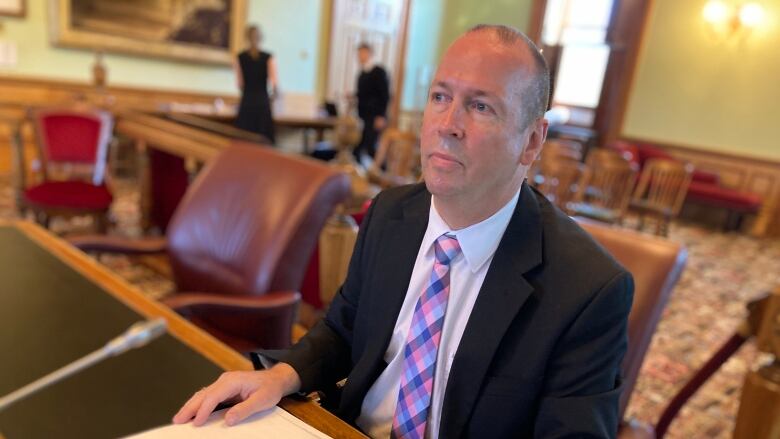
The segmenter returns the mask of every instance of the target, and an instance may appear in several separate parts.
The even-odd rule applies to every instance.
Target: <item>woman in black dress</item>
[[[249,43],[249,48],[238,55],[235,67],[239,87],[242,92],[236,123],[238,128],[263,135],[273,144],[275,140],[273,122],[271,110],[271,99],[277,95],[277,79],[275,62],[271,54],[260,50],[260,42],[262,37],[259,27],[253,25],[247,28],[247,36]],[[270,97],[268,91],[269,82],[271,87],[272,93]]]

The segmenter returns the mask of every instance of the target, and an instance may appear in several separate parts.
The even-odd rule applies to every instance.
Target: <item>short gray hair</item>
[[[548,108],[550,95],[550,74],[547,62],[534,42],[523,33],[515,28],[506,25],[478,24],[467,31],[466,34],[480,32],[492,32],[503,45],[510,46],[521,44],[528,50],[533,60],[534,68],[533,74],[524,92],[528,102],[525,105],[523,117],[523,128],[529,126],[532,121],[544,115]]]

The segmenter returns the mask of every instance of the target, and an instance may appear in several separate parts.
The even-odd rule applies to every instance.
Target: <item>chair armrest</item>
[[[292,328],[301,294],[293,291],[278,291],[259,296],[228,296],[210,293],[190,292],[176,294],[163,300],[162,303],[170,307],[187,319],[230,346],[238,352],[249,352],[261,349],[281,349],[290,347]]]
[[[178,311],[183,309],[201,306],[206,307],[216,307],[261,310],[271,310],[293,306],[299,301],[301,297],[300,293],[293,291],[279,291],[265,294],[261,296],[229,296],[222,294],[195,292],[185,292],[177,293],[162,300],[162,303],[171,308]]]
[[[68,242],[83,251],[87,252],[116,253],[140,255],[147,254],[164,253],[167,248],[167,240],[163,237],[151,237],[139,239],[123,238],[125,237],[102,235],[83,235],[66,238]]]

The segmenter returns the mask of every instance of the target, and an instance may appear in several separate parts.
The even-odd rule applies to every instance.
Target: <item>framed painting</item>
[[[233,56],[242,45],[246,18],[246,0],[50,0],[50,33],[52,43],[57,46],[82,48],[90,50],[131,54],[142,56],[170,58],[202,63],[231,64]]]
[[[0,0],[0,16],[24,17],[26,12],[26,0]]]

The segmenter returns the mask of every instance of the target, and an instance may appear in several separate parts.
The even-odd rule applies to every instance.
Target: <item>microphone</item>
[[[167,324],[165,318],[158,318],[153,320],[137,322],[127,329],[124,333],[108,342],[105,346],[27,385],[0,398],[0,411],[20,400],[44,388],[105,359],[119,355],[129,350],[142,347],[166,332]]]

